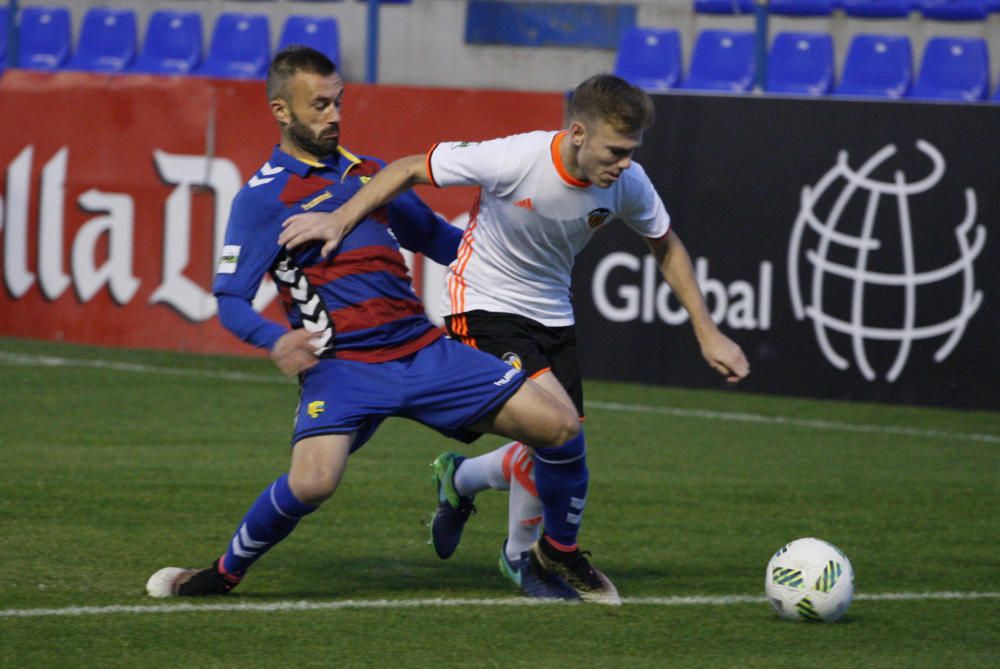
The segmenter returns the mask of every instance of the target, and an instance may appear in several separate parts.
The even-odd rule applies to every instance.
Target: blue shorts
[[[292,443],[319,435],[357,433],[351,451],[357,450],[370,438],[385,418],[396,416],[416,420],[447,436],[467,442],[475,440],[481,434],[465,429],[501,405],[519,389],[526,379],[523,373],[492,356],[447,338],[440,338],[414,354],[395,360],[379,363],[368,363],[331,358],[323,359],[300,377],[300,402],[297,411]]]

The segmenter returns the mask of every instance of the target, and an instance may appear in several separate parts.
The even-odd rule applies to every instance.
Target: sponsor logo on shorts
[[[307,406],[307,411],[310,417],[315,419],[324,412],[325,408],[325,401],[318,400],[310,402]]]
[[[494,382],[494,386],[504,386],[519,373],[517,369],[509,369],[502,378]]]
[[[517,370],[523,370],[523,365],[522,361],[519,356],[515,353],[511,352],[507,352],[501,356],[501,360],[512,367]]]
[[[224,245],[217,269],[217,274],[231,274],[235,273],[237,266],[241,249],[240,245]]]

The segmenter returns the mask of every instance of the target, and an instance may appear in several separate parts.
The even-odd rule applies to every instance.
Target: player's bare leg
[[[251,565],[271,548],[290,534],[301,518],[316,510],[320,504],[334,493],[345,471],[353,435],[324,435],[300,440],[293,449],[289,474],[281,476],[267,487],[250,508],[232,538],[226,552],[206,569],[165,568],[158,571],[147,582],[147,593],[155,597],[224,595],[239,583]]]

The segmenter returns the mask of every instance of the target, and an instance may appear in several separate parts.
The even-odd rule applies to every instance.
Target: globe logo
[[[847,151],[840,151],[835,165],[812,186],[802,187],[799,212],[793,228],[788,249],[788,280],[794,314],[798,320],[810,319],[819,348],[832,366],[845,371],[853,364],[867,382],[875,381],[882,373],[887,382],[896,382],[919,343],[926,340],[925,348],[934,348],[933,359],[939,364],[953,352],[984,297],[975,286],[974,263],[985,245],[985,226],[976,224],[977,208],[976,192],[969,188],[953,193],[951,200],[937,200],[939,213],[941,201],[954,203],[955,218],[942,221],[940,216],[918,216],[927,199],[949,197],[943,188],[930,194],[945,176],[945,159],[937,148],[923,140],[916,141],[916,148],[929,162],[930,169],[910,182],[902,169],[893,169],[896,146],[884,146],[856,169],[851,169]],[[930,249],[951,259],[928,269],[918,256]]]

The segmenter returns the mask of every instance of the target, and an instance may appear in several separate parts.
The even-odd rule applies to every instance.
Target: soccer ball
[[[846,611],[852,599],[854,576],[852,567],[846,555],[830,543],[814,538],[801,538],[793,541],[778,550],[770,560],[766,569],[765,588],[768,599],[775,610],[781,617],[791,620],[822,622],[831,622],[840,618]]]

